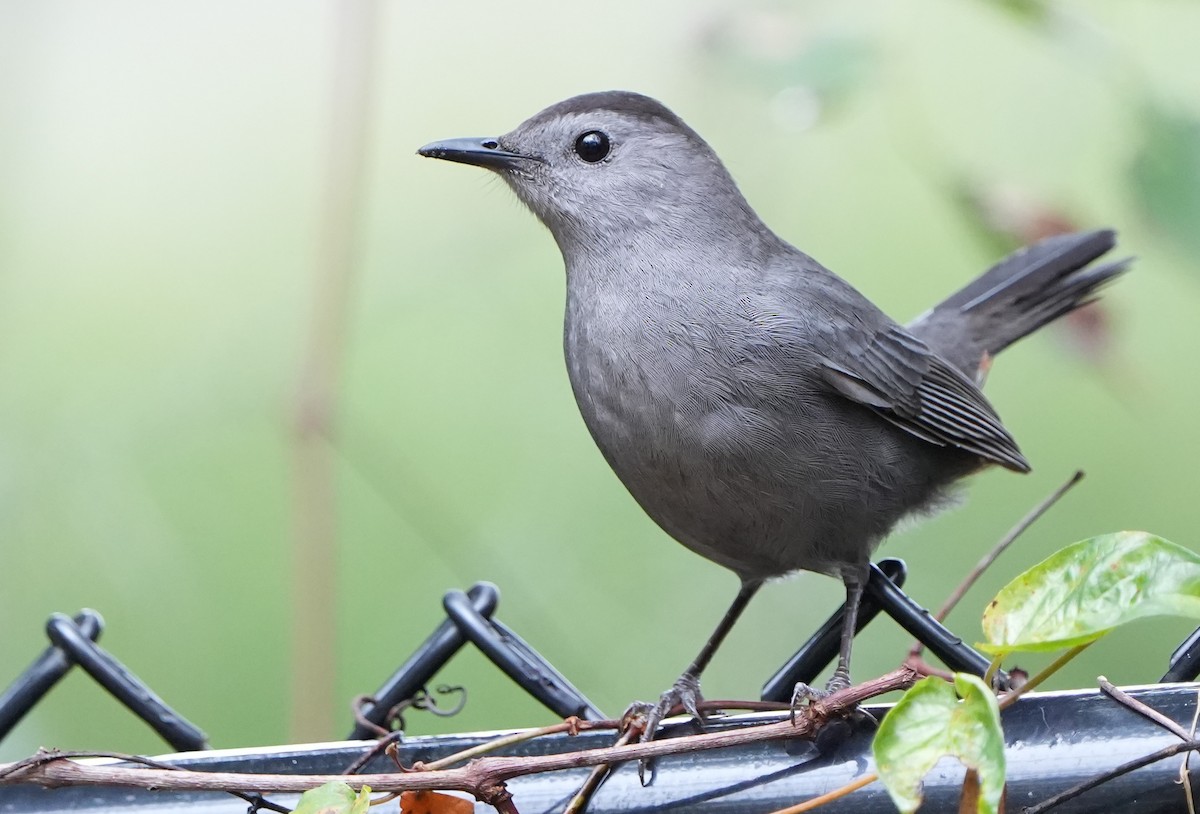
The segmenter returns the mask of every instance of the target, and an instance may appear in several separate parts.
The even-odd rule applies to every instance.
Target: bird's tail
[[[1126,270],[1131,259],[1089,265],[1115,246],[1115,234],[1111,229],[1051,237],[1009,255],[982,275],[912,322],[907,328],[969,376],[975,376],[983,361],[1046,324],[1095,299],[1098,289]]]

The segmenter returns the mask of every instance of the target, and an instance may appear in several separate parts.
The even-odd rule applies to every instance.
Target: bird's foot
[[[622,717],[623,724],[627,726],[636,721],[643,721],[641,741],[648,741],[654,739],[660,724],[676,707],[681,707],[703,727],[703,717],[698,708],[698,704],[703,700],[698,679],[688,674],[684,674],[655,703],[633,702]]]
[[[822,690],[802,682],[798,682],[794,687],[790,703],[791,722],[794,723],[796,710],[804,703],[810,704],[824,700],[835,693],[850,687],[851,683],[847,672],[838,668],[826,684],[826,688]]]
[[[810,704],[826,699],[831,693],[827,690],[821,690],[799,681],[794,687],[789,707],[791,724],[795,724],[796,713],[802,703]]]
[[[860,707],[856,707],[840,716],[825,720],[818,730],[814,741],[819,754],[832,754],[854,731],[873,731],[878,728],[878,721],[869,713]],[[848,679],[842,683],[836,673],[824,690],[816,688],[802,682],[797,683],[794,688],[790,704],[791,721],[794,726],[797,711],[805,702],[809,705],[823,701],[837,692],[850,686]]]
[[[635,702],[628,707],[621,719],[623,730],[633,725],[640,725],[642,729],[641,742],[648,742],[654,739],[661,723],[675,708],[680,707],[695,719],[702,728],[704,720],[697,706],[703,700],[698,678],[689,674],[684,674],[675,682],[671,688],[662,694],[656,703]],[[638,766],[639,781],[646,786],[646,769],[651,763],[647,760],[641,760]]]

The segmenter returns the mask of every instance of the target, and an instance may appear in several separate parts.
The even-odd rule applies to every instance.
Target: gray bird
[[[993,464],[1024,473],[1031,467],[977,385],[992,356],[1032,331],[1091,300],[1100,286],[1125,270],[1126,261],[1087,266],[1115,245],[1113,231],[1098,231],[1051,238],[1012,255],[904,328],[838,276],[779,237],[758,218],[711,147],[676,115],[654,99],[627,91],[580,95],[553,105],[499,138],[451,139],[421,147],[421,155],[481,166],[497,172],[552,233],[563,255],[567,275],[564,344],[569,379],[586,424],[607,461],[646,513],[674,539],[739,576],[742,588],[716,630],[683,675],[650,711],[648,733],[677,702],[698,718],[699,675],[763,581],[802,569],[842,578],[848,599],[839,657],[829,690],[848,687],[852,637],[870,555],[901,517],[938,508],[956,481]]]

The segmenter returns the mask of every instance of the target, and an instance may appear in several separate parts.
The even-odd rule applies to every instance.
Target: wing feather
[[[837,362],[825,358],[823,371],[826,382],[842,396],[872,409],[885,419],[918,438],[935,445],[956,447],[1015,471],[1026,472],[1031,468],[996,413],[976,385],[914,336],[898,326],[892,325],[879,330],[859,352]]]

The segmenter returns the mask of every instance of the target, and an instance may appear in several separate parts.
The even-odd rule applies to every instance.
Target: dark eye
[[[604,159],[610,153],[610,142],[608,137],[604,132],[594,130],[586,132],[579,136],[575,143],[575,151],[580,158],[590,163],[595,163]]]

